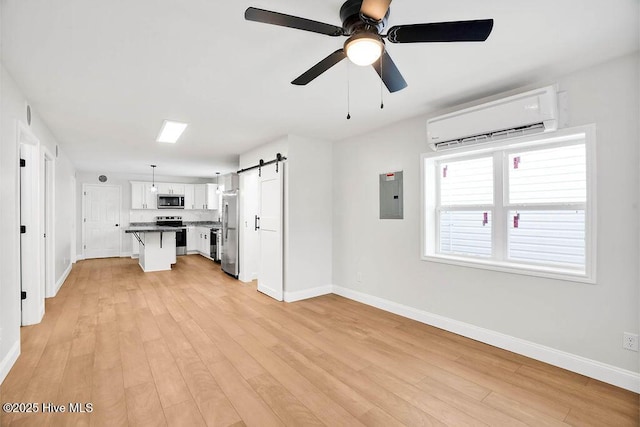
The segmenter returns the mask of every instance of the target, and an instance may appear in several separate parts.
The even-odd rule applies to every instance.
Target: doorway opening
[[[53,231],[54,227],[54,217],[55,159],[23,123],[18,122],[17,133],[20,155],[20,248],[21,322],[23,326],[39,323],[44,315],[45,309],[45,296],[55,296],[55,251]]]

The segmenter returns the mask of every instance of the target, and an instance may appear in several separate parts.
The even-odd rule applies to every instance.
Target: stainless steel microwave
[[[157,209],[184,209],[184,195],[164,194],[158,194],[157,199]]]

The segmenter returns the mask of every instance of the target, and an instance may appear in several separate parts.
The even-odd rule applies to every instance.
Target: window
[[[594,130],[590,127],[556,132],[551,136],[545,135],[518,139],[501,143],[423,155],[424,199],[424,234],[423,259],[565,279],[592,282],[594,274],[593,248],[595,237],[592,216],[594,193],[589,181],[594,172],[589,168]]]

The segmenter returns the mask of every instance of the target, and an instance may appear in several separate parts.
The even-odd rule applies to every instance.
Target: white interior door
[[[83,234],[84,258],[95,258],[116,257],[120,255],[121,236],[120,229],[120,187],[104,185],[83,185]]]
[[[44,314],[45,308],[44,253],[43,225],[41,221],[42,208],[41,203],[41,196],[43,192],[40,186],[40,172],[39,149],[37,145],[27,144],[20,144],[20,157],[24,161],[24,167],[20,167],[20,222],[21,226],[20,249],[21,290],[25,296],[21,303],[21,322],[23,326],[36,324],[40,322]]]
[[[284,286],[283,273],[284,268],[283,259],[283,220],[284,164],[280,163],[276,172],[276,164],[263,167],[259,178],[260,192],[260,218],[259,222],[260,232],[260,264],[258,276],[258,290],[282,302]]]

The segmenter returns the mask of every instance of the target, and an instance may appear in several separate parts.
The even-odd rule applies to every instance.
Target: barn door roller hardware
[[[275,159],[269,161],[265,161],[262,159],[260,159],[258,164],[247,168],[242,169],[237,172],[238,174],[249,171],[255,169],[259,169],[259,176],[261,176],[261,169],[265,166],[275,163],[276,165],[276,173],[280,172],[279,171],[279,163],[288,159],[280,154],[282,153],[277,153]]]

